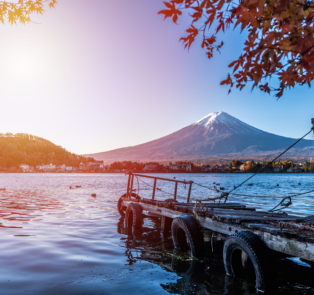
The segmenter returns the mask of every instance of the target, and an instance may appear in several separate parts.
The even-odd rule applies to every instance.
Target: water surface
[[[0,188],[6,188],[5,192],[0,189],[0,294],[162,294],[254,294],[254,288],[244,280],[225,277],[221,254],[221,245],[217,244],[215,254],[210,256],[203,262],[177,259],[170,239],[161,239],[159,232],[160,221],[153,219],[145,219],[143,235],[136,237],[125,234],[122,220],[116,209],[116,203],[119,197],[126,192],[127,177],[122,174],[0,174]],[[282,174],[262,174],[252,179],[249,184],[236,191],[253,197],[230,196],[230,202],[242,202],[260,209],[269,209],[275,206],[283,196],[314,189],[313,176],[305,174],[296,175]],[[310,283],[313,273],[311,266],[297,259],[281,260],[279,294],[311,294],[314,283]],[[244,180],[249,174],[159,174],[160,177],[175,177],[180,180],[189,180],[211,187],[224,187],[226,191]],[[293,198],[293,205],[287,211],[303,214],[314,214],[314,194]],[[192,198],[206,199],[218,195],[213,191],[193,185]],[[134,188],[139,189],[140,197],[151,197],[152,180],[144,180],[147,184],[134,182]],[[180,184],[178,190],[179,200],[185,201],[188,189]],[[157,186],[170,194],[174,189],[174,185],[160,182]],[[171,197],[163,192],[157,190],[157,198],[163,199]]]

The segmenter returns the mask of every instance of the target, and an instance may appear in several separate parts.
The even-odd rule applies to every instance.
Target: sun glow
[[[43,69],[41,65],[40,58],[35,55],[36,54],[31,54],[28,52],[16,52],[16,54],[12,54],[9,61],[8,62],[8,67],[9,73],[12,78],[27,82],[34,79],[37,75],[38,77],[43,70]]]

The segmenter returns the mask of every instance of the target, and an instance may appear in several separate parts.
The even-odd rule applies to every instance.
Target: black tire
[[[224,264],[227,275],[232,276],[244,276],[245,274],[255,276],[255,285],[258,292],[266,292],[273,291],[276,286],[274,273],[272,272],[270,256],[270,250],[262,240],[258,236],[251,232],[239,232],[228,237],[224,243],[223,256]],[[243,256],[243,251],[247,258],[248,258],[246,264],[241,260]],[[243,263],[245,264],[246,270],[244,268]]]
[[[127,194],[125,194],[121,196],[118,201],[117,205],[117,209],[120,215],[123,217],[125,216],[126,207],[124,205],[123,207],[121,206],[122,202],[122,198],[125,198]],[[133,198],[137,199],[141,199],[137,194],[133,193],[131,195],[131,199]]]
[[[125,215],[125,228],[129,230],[133,229],[132,230],[132,232],[142,229],[143,218],[142,215],[142,207],[140,204],[136,203],[130,203],[127,208]]]
[[[194,216],[184,215],[185,216],[178,217],[173,220],[171,228],[172,236],[175,249],[182,251],[190,250],[193,257],[202,258],[204,254],[204,240],[203,233],[199,225]]]

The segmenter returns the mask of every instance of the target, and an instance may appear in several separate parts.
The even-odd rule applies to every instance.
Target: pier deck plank
[[[258,235],[266,244],[270,249],[294,256],[303,258],[307,260],[314,261],[314,237],[306,235],[302,230],[294,230],[290,228],[281,228],[276,224],[293,222],[294,223],[299,222],[314,223],[314,216],[302,217],[257,211],[253,208],[246,208],[245,205],[237,203],[220,204],[216,203],[204,203],[205,211],[199,206],[197,208],[197,213],[195,216],[201,226],[205,229],[228,236],[241,231],[250,231]],[[145,199],[135,201],[141,204],[144,211],[148,211],[156,216],[174,218],[188,214],[193,214],[195,203],[164,202],[160,201],[154,201]],[[130,203],[134,201],[124,198],[122,205],[126,207]]]

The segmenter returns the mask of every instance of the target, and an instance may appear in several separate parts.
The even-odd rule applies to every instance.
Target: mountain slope
[[[80,162],[94,161],[94,159],[90,159],[69,152],[60,146],[58,146],[47,140],[36,136],[21,133],[13,135],[12,133],[8,133],[4,134],[0,134],[0,167],[7,168],[12,167],[17,167],[22,164],[27,164],[31,166],[34,166],[42,164],[50,164],[50,163],[58,165],[65,164],[68,166],[74,166],[78,167]]]
[[[285,149],[295,141],[295,139],[288,138],[262,131],[247,124],[224,112],[212,113],[190,125],[182,129],[167,136],[136,146],[118,149],[106,152],[89,155],[106,162],[126,160],[159,160],[192,159],[203,159],[221,156],[227,157],[271,154],[275,151]],[[294,154],[301,151],[307,154],[313,151],[313,141],[309,140],[302,140],[297,146],[298,150],[294,149]]]

